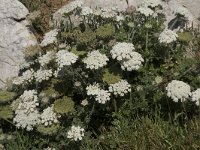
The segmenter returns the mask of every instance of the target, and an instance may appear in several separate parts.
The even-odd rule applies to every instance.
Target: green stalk
[[[116,99],[114,99],[113,97],[112,102],[115,112],[117,112],[117,108]]]

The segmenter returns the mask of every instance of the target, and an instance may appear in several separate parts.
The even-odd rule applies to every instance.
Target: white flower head
[[[13,84],[18,85],[30,83],[33,81],[34,77],[34,70],[32,69],[28,70],[27,70],[21,75],[23,76],[18,77],[13,80]]]
[[[37,92],[34,90],[25,90],[23,94],[18,98],[19,102],[19,103],[16,110],[15,109],[15,113],[16,113],[21,110],[23,110],[28,113],[33,112],[38,105],[39,105],[38,101]]]
[[[58,35],[58,31],[59,30],[56,29],[52,30],[47,33],[46,32],[43,38],[43,41],[39,44],[43,47],[44,47],[50,44],[52,44],[56,42],[57,42],[57,38],[55,37]]]
[[[174,80],[169,83],[168,84],[166,88],[167,92],[167,96],[173,99],[174,102],[178,102],[178,100],[182,100],[180,101],[183,102],[191,95],[191,90],[189,85],[188,84],[181,81],[175,80]]]
[[[87,99],[86,99],[82,101],[81,104],[83,106],[87,106],[89,103]]]
[[[44,55],[40,56],[38,59],[38,61],[42,67],[43,67],[49,63],[54,57],[55,56],[55,52],[53,51],[49,51]]]
[[[178,35],[173,31],[168,29],[165,29],[159,36],[159,42],[162,43],[168,44],[173,42],[177,40]]]
[[[22,128],[27,130],[28,131],[33,130],[33,127],[39,123],[40,121],[40,115],[36,107],[39,106],[38,98],[37,96],[37,92],[34,90],[30,90],[28,91],[24,91],[24,93],[15,101],[19,101],[19,103],[17,107],[14,111],[15,111],[15,117],[13,118],[13,122],[15,123],[18,128]]]
[[[105,54],[101,54],[98,50],[94,50],[96,51],[93,51],[89,53],[88,53],[87,57],[82,61],[86,64],[86,68],[93,69],[97,69],[101,68],[106,65],[107,65],[107,61],[109,60],[107,56]]]
[[[137,10],[139,13],[147,17],[152,16],[154,13],[154,11],[148,7],[144,6],[140,6]]]
[[[93,9],[87,6],[83,6],[85,7],[82,7],[81,14],[83,16],[87,16],[93,14]]]
[[[122,70],[133,71],[133,70],[137,70],[142,66],[142,62],[144,62],[144,58],[143,60],[142,55],[136,52],[132,52],[132,55],[130,59],[122,61],[121,64],[121,66]]]
[[[39,119],[40,115],[38,111],[36,111],[29,113],[28,114],[23,111],[19,111],[13,119],[13,121],[16,125],[17,128],[27,129],[25,130],[29,131],[33,130],[33,127],[37,125],[40,121]]]
[[[106,102],[110,100],[110,95],[109,91],[103,90],[99,90],[95,98],[96,101],[101,104],[105,104]]]
[[[87,93],[88,96],[92,96],[97,95],[100,89],[100,85],[97,83],[92,83],[94,84],[90,84],[90,85],[86,87]]]
[[[78,141],[82,140],[82,139],[84,136],[84,129],[79,126],[75,126],[73,125],[69,131],[67,133],[67,138],[68,138],[74,141]]]
[[[51,69],[47,70],[43,70],[42,69],[38,70],[35,74],[35,80],[40,83],[43,81],[48,80],[53,76],[53,71]]]
[[[78,57],[77,55],[76,57],[76,55],[72,53],[67,50],[61,50],[57,52],[56,55],[56,61],[58,65],[58,70],[60,70],[65,66],[69,66],[73,64],[77,61]]]
[[[102,12],[103,12],[102,9],[98,8],[96,8],[93,10],[93,14],[96,16],[101,16]]]
[[[34,62],[30,61],[25,61],[20,64],[19,65],[20,69],[25,69],[29,68],[33,63],[34,65]]]
[[[133,44],[131,43],[127,43],[123,42],[121,43],[117,43],[117,44],[113,46],[112,50],[110,52],[112,56],[113,59],[118,59],[116,60],[120,61],[124,59],[128,59],[132,58],[133,53],[132,53],[135,49]]]
[[[116,21],[119,22],[126,20],[125,19],[125,17],[121,14],[116,16]]]
[[[44,109],[41,115],[41,123],[45,125],[46,126],[52,125],[54,123],[58,123],[58,119],[60,116],[54,112],[54,107],[53,109],[54,105],[50,106],[52,107],[46,107],[48,108]]]
[[[200,89],[199,87],[196,91],[192,92],[191,97],[192,97],[192,101],[196,102],[196,105],[199,106],[200,102]]]
[[[120,80],[120,81],[114,84],[111,84],[109,87],[109,92],[112,92],[114,95],[119,96],[123,96],[131,91],[131,85],[125,80]]]

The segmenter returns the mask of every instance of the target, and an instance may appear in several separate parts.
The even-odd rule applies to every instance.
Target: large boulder
[[[27,27],[28,23],[25,19],[29,12],[25,6],[17,0],[0,0],[0,88],[4,88],[6,81],[13,77],[18,75],[20,63],[21,64],[24,62],[24,58],[23,51],[28,46],[37,44],[37,40]]]

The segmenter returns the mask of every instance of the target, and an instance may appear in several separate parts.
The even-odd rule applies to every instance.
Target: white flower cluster
[[[61,9],[57,12],[59,13],[62,14],[66,14],[64,13],[68,14],[72,12],[76,9],[81,7],[84,3],[84,1],[82,0],[76,0],[72,1],[66,5]]]
[[[116,21],[119,22],[124,21],[125,20],[125,16],[121,14],[120,14],[116,16]]]
[[[73,125],[69,131],[67,133],[67,138],[71,139],[72,140],[77,141],[82,140],[82,139],[84,136],[84,129],[79,126],[75,126]]]
[[[59,30],[55,29],[53,30],[52,30],[47,33],[45,33],[43,40],[40,44],[40,46],[44,47],[50,44],[54,44],[52,43],[57,42],[57,38],[55,37],[58,35],[58,31]]]
[[[90,52],[84,60],[83,58],[83,62],[86,64],[86,68],[93,69],[97,69],[101,68],[106,65],[107,65],[107,61],[109,60],[107,56],[105,54],[101,54],[98,50],[93,50],[95,51]]]
[[[147,7],[156,8],[154,7],[162,6],[162,1],[160,0],[144,0],[142,4],[143,5]]]
[[[26,71],[21,75],[23,76],[18,77],[13,80],[13,84],[17,85],[26,84],[28,82],[29,83],[33,81],[34,77],[34,71],[35,70],[31,69]]]
[[[173,31],[168,29],[165,29],[159,36],[159,42],[162,43],[168,44],[173,42],[177,40],[178,35]]]
[[[133,44],[131,43],[121,42],[123,43],[117,43],[117,44],[113,46],[112,50],[110,52],[113,59],[118,59],[116,60],[120,61],[124,59],[129,59],[131,58],[133,53],[132,53],[135,49]]]
[[[117,12],[111,8],[106,8],[102,9],[102,10],[101,14],[100,14],[102,18],[108,19],[109,18],[113,18],[117,16]]]
[[[40,83],[43,81],[48,80],[53,76],[53,71],[51,69],[47,70],[43,70],[41,69],[37,71],[34,76],[35,76],[35,80]]]
[[[86,87],[88,97],[89,96],[93,96],[97,95],[100,89],[100,87],[98,83],[93,83],[95,84],[90,84],[90,85]]]
[[[154,11],[148,7],[144,6],[140,6],[137,10],[139,13],[147,17],[152,16],[154,13]]]
[[[33,63],[34,65],[34,62],[26,61],[25,61],[19,65],[20,69],[25,69],[29,68]]]
[[[65,66],[69,66],[73,64],[77,61],[78,57],[77,55],[76,57],[76,55],[72,53],[67,50],[61,50],[57,52],[56,55],[56,61],[58,65],[58,70],[60,70]]]
[[[87,6],[83,6],[85,7],[82,7],[81,14],[83,16],[87,16],[93,14],[93,9]]]
[[[54,109],[54,108],[53,104],[52,106],[45,109],[44,109],[42,114],[41,115],[41,123],[45,125],[46,126],[52,125],[54,123],[58,123],[58,117],[61,117],[55,113],[53,109]]]
[[[81,104],[83,106],[87,106],[89,103],[87,99],[86,99],[82,101]]]
[[[49,51],[44,55],[40,56],[38,59],[38,61],[42,67],[43,67],[49,63],[54,57],[55,56],[55,52],[53,51]]]
[[[178,100],[181,100],[181,102],[185,101],[191,94],[191,90],[189,85],[181,81],[175,80],[174,80],[169,83],[168,84],[166,88],[167,92],[167,96],[173,99],[174,102],[178,102]]]
[[[37,92],[34,90],[30,90],[28,91],[24,91],[23,95],[22,95],[15,101],[19,101],[19,103],[16,109],[15,110],[15,116],[13,120],[14,123],[16,123],[16,125],[19,129],[20,127],[25,129],[28,131],[33,130],[34,129],[32,128],[40,122],[40,115],[37,109],[35,108],[39,105],[38,101]]]
[[[162,13],[161,9],[158,8],[158,6],[162,6],[160,7],[163,8],[163,5],[161,0],[145,0],[137,10],[137,11],[147,17],[151,16],[156,17],[157,17],[159,13]]]
[[[134,52],[134,48],[135,49],[133,44],[131,43],[127,43],[123,42],[121,43],[117,43],[117,44],[113,46],[112,50],[110,52],[113,59],[118,59],[116,60],[120,61],[122,70],[133,71],[133,70],[137,70],[142,66],[142,62],[144,62],[144,60],[141,55],[142,54],[140,54],[136,52]]]
[[[102,104],[104,104],[108,101],[110,100],[110,95],[109,91],[105,90],[99,90],[95,98],[96,101]]]
[[[200,88],[196,90],[197,91],[192,92],[191,97],[192,97],[192,101],[195,101],[197,106],[199,106],[200,102]]]
[[[95,83],[86,87],[88,97],[89,96],[95,96],[95,100],[100,103],[102,104],[106,104],[104,103],[110,100],[110,93],[108,91],[101,89],[98,83]]]
[[[109,92],[112,92],[114,95],[119,96],[117,95],[122,96],[123,96],[129,92],[131,91],[131,86],[126,80],[122,80],[114,84],[111,84],[109,87]]]
[[[175,11],[175,14],[178,15],[180,15],[184,17],[189,21],[193,21],[194,20],[193,16],[189,10],[185,7],[181,6],[182,7],[178,7]]]
[[[102,12],[102,9],[101,8],[97,8],[93,10],[93,14],[96,16],[101,16]]]
[[[122,62],[121,65],[122,70],[133,71],[133,70],[137,70],[142,66],[142,62],[144,62],[144,60],[141,55],[142,54],[140,54],[136,52],[132,52],[132,58]]]

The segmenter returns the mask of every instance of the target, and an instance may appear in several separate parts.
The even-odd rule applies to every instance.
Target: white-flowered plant
[[[86,64],[86,68],[88,68],[92,70],[94,69],[98,69],[103,67],[103,66],[107,65],[107,61],[109,60],[107,56],[106,55],[101,53],[97,50],[96,50],[94,51],[93,51],[89,53],[88,53],[87,57],[82,61]]]
[[[113,46],[112,50],[110,52],[113,59],[118,59],[116,60],[121,61],[125,59],[129,59],[132,58],[133,54],[134,56],[133,52],[135,49],[133,44],[132,43],[120,42],[122,43],[117,43],[117,44]]]
[[[38,58],[38,61],[42,67],[46,66],[54,57],[55,56],[55,52],[53,51],[49,51],[44,55],[43,55]]]
[[[67,133],[67,138],[68,138],[74,141],[81,141],[83,139],[85,130],[79,126],[75,126],[73,125],[69,131]]]
[[[192,100],[192,101],[196,102],[196,105],[199,106],[200,102],[200,89],[199,87],[196,91],[192,92],[191,96]]]
[[[33,81],[34,77],[34,70],[32,69],[28,70],[27,70],[21,75],[23,76],[18,77],[13,80],[13,83],[16,85],[20,85],[30,83]]]
[[[43,81],[49,80],[53,75],[53,73],[52,69],[46,70],[41,69],[39,70],[36,72],[35,71],[35,75],[33,76],[35,76],[35,80],[40,83]]]
[[[165,29],[159,36],[159,42],[161,43],[168,44],[176,41],[178,36],[176,33],[176,32],[173,31],[168,29]]]
[[[65,66],[69,66],[73,64],[77,61],[78,57],[79,56],[77,56],[71,52],[70,52],[67,50],[61,50],[57,52],[56,55],[56,61],[58,66],[58,70],[60,70]]]
[[[88,97],[89,96],[93,96],[97,95],[100,89],[100,85],[97,83],[92,83],[94,84],[90,84],[90,85],[86,87]]]
[[[83,16],[87,16],[93,14],[93,9],[87,6],[83,6],[85,7],[82,7],[81,14]]]
[[[133,71],[133,70],[137,70],[141,67],[143,62],[144,62],[144,58],[143,60],[142,55],[136,52],[132,52],[132,57],[130,59],[122,61],[121,66],[122,70]]]
[[[47,33],[46,32],[43,38],[43,40],[40,44],[40,46],[44,47],[50,44],[56,43],[57,41],[58,29],[53,29],[55,30],[52,30]]]
[[[29,134],[38,132],[36,137],[38,141],[44,140],[44,143],[33,142],[33,147],[37,147],[41,143],[40,149],[46,148],[48,150],[68,148],[73,145],[75,149],[79,149],[83,146],[80,142],[84,137],[87,131],[93,135],[93,130],[95,127],[109,128],[110,121],[115,120],[121,121],[120,115],[134,115],[139,110],[145,109],[144,113],[155,112],[154,106],[162,106],[162,112],[163,116],[168,115],[169,112],[163,110],[167,110],[160,99],[168,97],[175,102],[190,100],[197,105],[199,105],[200,93],[200,88],[191,93],[190,85],[181,81],[173,80],[165,87],[166,80],[171,79],[184,79],[191,82],[194,87],[198,86],[196,80],[198,77],[198,72],[192,67],[196,65],[192,59],[186,59],[183,54],[187,44],[191,41],[191,48],[196,38],[190,38],[195,34],[192,29],[188,30],[183,30],[179,34],[179,27],[176,32],[163,27],[163,22],[168,20],[165,16],[160,14],[166,10],[164,0],[146,0],[137,8],[129,5],[125,11],[124,7],[119,9],[111,8],[91,8],[84,4],[84,0],[73,0],[52,15],[55,24],[51,26],[56,28],[45,34],[43,40],[40,45],[41,49],[30,49],[33,51],[26,51],[25,63],[20,70],[18,78],[14,79],[14,86],[12,87],[8,84],[9,91],[0,90],[0,119],[13,119],[13,123],[18,128],[29,131],[35,130]],[[184,8],[178,8],[175,13],[177,15],[176,20],[184,22],[190,20],[189,11]],[[177,106],[170,113],[179,113],[183,105]],[[132,100],[139,99],[133,108],[137,111],[132,112]],[[171,55],[163,55],[159,50],[163,48]],[[0,126],[6,129],[7,122],[3,121]],[[139,107],[137,106],[144,102],[144,98],[149,100]],[[195,110],[191,112],[192,116],[197,113],[195,106]],[[102,117],[107,116],[113,117],[113,114],[118,116],[114,118]],[[88,138],[82,143],[87,145]],[[105,120],[109,122],[104,127]],[[79,141],[76,146],[74,141]],[[147,110],[145,104],[149,104]],[[164,31],[159,35],[160,30]],[[174,50],[171,53],[172,45]],[[187,70],[191,65],[192,69]],[[62,131],[67,131],[64,135]],[[144,60],[147,60],[144,66]],[[195,78],[195,82],[191,81]]]
[[[104,104],[108,101],[110,101],[110,97],[111,93],[110,95],[109,91],[105,90],[101,90],[103,89],[99,90],[95,98],[96,101],[101,104]]]
[[[130,92],[131,90],[131,85],[125,80],[120,80],[120,81],[114,84],[111,84],[109,87],[109,92],[110,92],[117,96],[123,96]]]
[[[166,88],[167,92],[167,96],[171,98],[174,102],[178,102],[179,99],[182,102],[186,101],[186,99],[188,99],[191,94],[191,90],[190,86],[186,83],[182,82],[184,81],[173,80],[169,83],[168,84]]]
[[[45,125],[45,126],[49,126],[53,124],[54,123],[58,123],[58,119],[60,116],[54,112],[54,105],[50,106],[52,107],[46,107],[48,108],[44,109],[41,115],[41,123]]]
[[[16,101],[18,102],[16,108],[13,107],[15,113],[15,117],[13,118],[13,122],[15,123],[18,128],[22,128],[27,130],[28,131],[33,130],[33,127],[39,123],[40,123],[40,115],[37,109],[37,106],[39,106],[38,98],[37,96],[37,92],[34,90],[30,90],[28,91],[24,91],[24,92]]]

